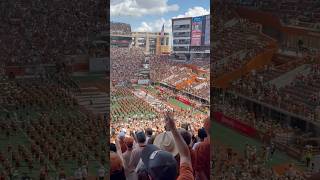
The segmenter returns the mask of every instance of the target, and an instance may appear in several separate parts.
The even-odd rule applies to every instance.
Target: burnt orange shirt
[[[176,179],[179,180],[194,180],[193,171],[192,167],[190,167],[192,166],[186,163],[182,163],[180,166],[180,174],[178,178]]]
[[[206,138],[203,142],[200,143],[194,151],[195,159],[195,161],[194,170],[199,172],[202,171],[204,172],[208,179],[210,179],[210,140]]]
[[[122,140],[119,141],[119,142],[121,149],[122,153],[126,152],[127,148],[127,147],[124,141]]]
[[[196,156],[195,158],[196,155],[194,150],[191,149],[193,148],[189,148],[190,153],[191,157],[191,161],[193,169],[193,174],[194,172],[194,168],[196,164],[195,165],[196,161]]]

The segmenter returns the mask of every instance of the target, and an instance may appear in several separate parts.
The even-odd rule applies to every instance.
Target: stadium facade
[[[128,47],[131,45],[132,41],[131,28],[130,24],[115,22],[111,22],[110,27],[110,34],[111,32],[110,41],[110,46],[113,47]]]
[[[169,33],[164,33],[164,35],[162,38],[160,32],[132,32],[132,46],[135,47],[139,47],[143,48],[146,54],[153,54],[157,55],[166,54],[170,54],[171,50],[171,49],[169,45]]]
[[[210,57],[210,15],[205,15],[203,16],[194,17],[178,18],[172,19],[172,30],[173,44],[172,42],[173,49],[173,53],[176,57],[188,60],[197,57]]]
[[[145,54],[158,55],[165,54],[169,54],[171,53],[171,49],[169,41],[170,41],[169,33],[164,33],[164,35],[162,38],[160,32],[133,32],[132,33],[130,24],[123,23],[117,22],[111,22],[110,29],[111,34],[110,39],[110,43],[111,47],[139,47],[144,49]]]

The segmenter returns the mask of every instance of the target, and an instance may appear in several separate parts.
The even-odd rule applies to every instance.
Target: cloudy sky
[[[210,0],[111,0],[110,5],[110,11],[111,21],[122,22],[130,24],[133,31],[141,31],[156,32],[160,32],[163,24],[165,24],[165,31],[170,33],[171,29],[171,19],[175,17],[179,17],[196,16],[205,15],[210,13]]]

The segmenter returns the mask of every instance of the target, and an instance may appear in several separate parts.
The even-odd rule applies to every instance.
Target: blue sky
[[[197,16],[207,14],[209,14],[210,10],[210,0],[111,0],[110,5],[110,15],[111,21],[122,22],[127,23],[131,25],[133,31],[150,31],[154,32],[156,31],[160,32],[163,23],[165,25],[165,29],[168,33],[171,28],[171,18],[176,17]]]

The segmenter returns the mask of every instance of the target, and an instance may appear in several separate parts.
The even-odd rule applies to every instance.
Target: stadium
[[[181,60],[175,52],[167,53],[146,53],[145,48],[137,46],[130,46],[125,47],[116,45],[110,49],[111,77],[111,97],[110,148],[111,170],[110,168],[111,179],[132,179],[145,177],[144,171],[139,164],[140,156],[143,162],[143,157],[144,151],[150,147],[160,149],[171,157],[172,162],[167,162],[167,165],[176,161],[182,161],[186,158],[183,152],[178,151],[181,142],[183,144],[183,148],[187,148],[188,155],[187,159],[192,159],[192,166],[195,174],[204,176],[206,180],[210,178],[210,145],[209,140],[208,127],[210,108],[210,88],[209,55],[207,49],[202,49],[196,52],[199,55],[192,55],[192,49],[196,47],[209,47],[208,42],[208,33],[210,33],[210,22],[201,17],[196,18],[188,17],[188,37],[182,37],[186,39],[181,46],[189,46],[185,51]],[[129,37],[136,32],[125,31],[131,29],[129,24],[113,22],[111,33],[111,39],[121,34]],[[169,112],[174,112],[174,128],[170,130],[167,117]],[[195,24],[201,22],[207,23],[207,28],[205,32],[205,26],[199,25],[194,29],[191,25],[192,19],[196,19]],[[171,33],[184,26],[183,24],[174,24],[180,20],[176,19],[172,21],[174,25]],[[159,34],[161,39],[166,37],[167,32],[162,31],[160,32],[152,32],[152,34]],[[172,179],[169,173],[157,174],[164,179]],[[176,46],[180,46],[179,41],[175,41],[177,37],[173,37],[173,52]],[[179,139],[174,135],[176,131],[175,128],[179,129]],[[195,30],[197,34],[194,38],[194,34],[190,33]],[[173,167],[175,172],[177,167]],[[204,155],[195,155],[198,153]]]
[[[107,110],[106,78],[106,60],[107,54],[106,50],[107,44],[104,29],[106,29],[105,6],[92,1],[33,1],[29,3],[9,1],[1,3],[1,9],[6,9],[2,16],[1,50],[0,101],[0,179],[97,179],[104,179],[108,170],[106,163],[107,158],[106,145],[106,127],[103,117]]]
[[[319,159],[319,107],[320,103],[319,70],[319,41],[320,37],[319,28],[319,1],[291,1],[287,0],[273,1],[254,1],[250,0],[236,1],[216,1],[211,5],[214,11],[212,28],[213,32],[213,57],[211,75],[213,92],[211,93],[214,112],[211,134],[214,140],[212,177],[219,179],[307,179],[317,174],[320,166]],[[319,176],[313,178],[319,179]]]

